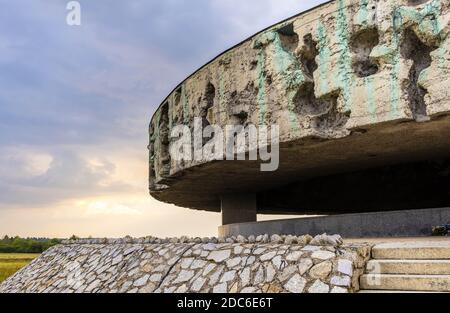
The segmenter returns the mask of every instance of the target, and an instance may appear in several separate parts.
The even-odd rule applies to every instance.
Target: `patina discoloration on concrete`
[[[163,103],[154,115],[150,124],[150,193],[159,200],[187,207],[216,211],[220,210],[220,194],[233,192],[258,192],[275,188],[303,179],[411,160],[449,155],[450,140],[441,135],[449,132],[450,38],[450,3],[444,0],[412,1],[336,0],[267,29],[220,56],[185,80]],[[281,162],[279,171],[272,173],[259,173],[259,162],[178,162],[170,159],[169,150],[170,144],[169,133],[174,126],[182,124],[192,127],[195,116],[203,118],[205,124],[230,125],[279,125],[281,137]]]

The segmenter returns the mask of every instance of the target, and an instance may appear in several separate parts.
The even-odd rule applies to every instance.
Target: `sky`
[[[81,0],[81,26],[69,26],[66,21],[68,0],[0,0],[0,234],[64,238],[72,235],[100,237],[147,236],[215,236],[221,220],[220,214],[196,211],[165,204],[152,199],[148,193],[148,126],[151,116],[160,103],[178,83],[218,54],[264,28],[326,1],[323,0]]]

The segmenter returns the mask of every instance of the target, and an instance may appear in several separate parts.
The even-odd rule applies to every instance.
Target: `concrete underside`
[[[171,188],[157,192],[152,192],[152,196],[161,201],[185,207],[220,212],[221,205],[220,198],[222,194],[243,193],[256,193],[258,200],[258,214],[310,214],[314,215],[397,210],[416,208],[450,206],[450,194],[448,190],[450,173],[448,161],[441,163],[450,157],[450,120],[450,116],[442,116],[426,123],[406,122],[388,123],[354,131],[349,137],[333,140],[305,139],[281,145],[279,170],[275,172],[260,172],[260,162],[244,161],[224,161],[205,164],[194,168],[189,168],[174,179],[167,179],[160,182]],[[414,162],[426,162],[441,159],[437,164],[415,166]],[[411,163],[409,171],[403,167]],[[395,166],[401,164],[397,172]],[[390,173],[397,177],[393,180]],[[423,168],[422,172],[414,169]]]
[[[230,224],[246,222],[257,222],[257,209],[256,194],[232,194],[230,195],[224,195],[221,199],[222,221],[222,225],[226,225]]]
[[[444,224],[450,221],[450,208],[442,208],[438,209],[408,210],[390,212],[369,213],[357,214],[347,214],[332,216],[309,218],[272,221],[253,223],[247,223],[227,225],[219,227],[219,235],[225,237],[242,235],[244,236],[266,234],[290,234],[295,235],[308,233],[314,235],[325,233],[332,234],[340,234],[344,237],[349,238],[399,237],[424,236],[430,236],[432,227]]]

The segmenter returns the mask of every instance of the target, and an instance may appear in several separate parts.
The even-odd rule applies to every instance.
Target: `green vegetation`
[[[0,283],[10,276],[12,275],[30,262],[40,254],[33,254],[27,253],[29,254],[6,253],[0,253]]]
[[[52,246],[59,244],[60,240],[56,239],[40,238],[25,238],[5,236],[3,239],[0,239],[0,282],[4,281],[7,278],[12,275],[30,262],[40,254]]]
[[[0,240],[0,253],[41,253],[43,252],[52,246],[56,245],[60,243],[60,239],[36,238],[21,238],[17,236],[13,237],[6,236]]]

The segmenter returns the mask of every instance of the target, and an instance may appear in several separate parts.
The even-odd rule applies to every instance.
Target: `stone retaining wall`
[[[252,237],[217,241],[217,238],[203,243],[201,239],[193,240],[160,240],[142,239],[138,240],[122,239],[112,241],[102,240],[87,240],[63,244],[49,249],[29,265],[0,285],[0,292],[67,293],[172,293],[176,292],[239,293],[267,292],[272,293],[290,292],[295,293],[343,293],[359,291],[359,278],[370,255],[370,246],[366,244],[350,245],[342,245],[339,237],[329,238],[317,237],[312,242],[310,237],[272,236],[272,241],[266,236]]]

